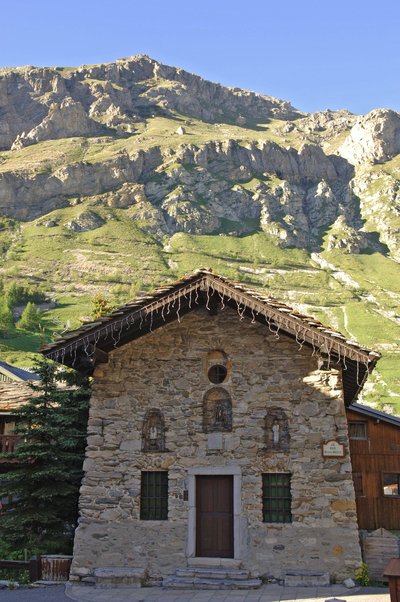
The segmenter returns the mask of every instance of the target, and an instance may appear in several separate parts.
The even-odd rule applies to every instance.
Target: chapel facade
[[[148,583],[166,580],[178,570],[195,565],[241,567],[254,578],[284,578],[293,571],[324,574],[332,581],[353,576],[361,560],[345,405],[354,399],[379,356],[288,307],[207,271],[203,270],[122,308],[102,320],[74,332],[43,350],[47,356],[86,371],[92,366],[94,379],[88,430],[88,439],[80,501],[80,519],[76,534],[70,580],[93,582],[105,571],[133,569]]]

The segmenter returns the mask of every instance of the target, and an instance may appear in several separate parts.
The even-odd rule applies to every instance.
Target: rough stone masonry
[[[282,333],[277,337],[264,325],[239,319],[237,312],[227,308],[212,317],[203,307],[110,353],[108,362],[95,369],[88,432],[88,444],[84,466],[85,473],[80,500],[81,519],[76,532],[71,580],[93,581],[96,567],[143,568],[151,581],[173,573],[177,567],[186,567],[188,557],[195,555],[195,504],[192,488],[197,474],[232,474],[234,479],[234,556],[251,574],[281,578],[292,569],[328,571],[332,580],[350,577],[361,562],[347,428],[340,373],[336,369],[318,370],[317,356]],[[204,432],[205,399],[215,384],[210,381],[207,370],[210,357],[225,357],[226,377],[221,386],[232,402],[231,431]],[[263,523],[262,474],[287,473],[291,475],[291,523]],[[141,471],[168,471],[168,520],[140,520]],[[165,451],[142,451],[142,432],[147,411],[158,409],[162,415],[165,426]],[[266,418],[274,408],[278,417],[286,416],[288,432],[284,446],[273,446],[279,435],[267,432],[271,425]],[[322,443],[333,439],[344,445],[344,457],[324,458],[321,451]]]

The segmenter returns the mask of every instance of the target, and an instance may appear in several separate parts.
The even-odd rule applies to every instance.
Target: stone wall
[[[235,527],[235,556],[254,574],[282,577],[288,569],[327,570],[333,579],[351,576],[361,562],[352,476],[340,374],[336,370],[318,371],[316,358],[309,350],[281,333],[278,338],[263,325],[240,319],[237,313],[227,308],[213,317],[202,308],[111,353],[108,362],[96,368],[88,431],[88,444],[84,466],[86,473],[81,490],[81,519],[76,534],[71,579],[92,580],[95,567],[143,567],[152,579],[164,576],[185,565],[187,556],[193,554],[193,530],[190,524],[189,502],[184,494],[190,487],[190,474],[203,471],[232,471],[239,487]],[[228,376],[222,386],[229,392],[232,402],[232,432],[203,432],[203,397],[214,386],[207,377],[207,353],[221,349],[227,356]],[[262,477],[263,472],[288,472],[292,474],[292,524],[262,523]],[[139,519],[141,470],[169,470],[169,512],[167,521],[143,521]],[[162,410],[165,422],[165,452],[141,452],[142,427],[147,411],[154,408]],[[266,433],[266,414],[272,408],[279,408],[287,418],[290,438],[288,448],[272,450]],[[344,458],[322,458],[321,443],[331,438],[342,442],[346,448]]]

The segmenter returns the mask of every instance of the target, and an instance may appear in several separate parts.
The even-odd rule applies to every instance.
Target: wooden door
[[[219,475],[217,476],[197,476],[196,481],[196,556],[206,557],[234,558],[233,523],[233,475]]]

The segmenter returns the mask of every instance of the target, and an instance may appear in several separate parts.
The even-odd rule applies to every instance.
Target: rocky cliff
[[[393,290],[392,268],[400,259],[400,114],[382,108],[358,117],[345,110],[303,114],[287,102],[256,93],[223,86],[141,55],[112,63],[71,68],[38,68],[30,66],[0,70],[0,228],[0,250],[3,260],[2,274],[48,280],[55,296],[61,291],[54,274],[64,285],[93,272],[92,281],[82,291],[101,289],[101,278],[112,278],[105,260],[119,236],[126,236],[127,248],[136,239],[136,251],[122,253],[117,262],[120,276],[133,281],[127,265],[142,243],[158,259],[135,262],[139,280],[146,283],[172,277],[184,269],[180,259],[185,254],[185,269],[220,256],[232,258],[218,266],[233,269],[232,250],[237,241],[235,276],[250,275],[258,285],[277,285],[285,276],[271,268],[277,249],[281,249],[283,266],[295,248],[305,253],[300,260],[331,274],[326,286],[339,295],[337,281],[344,285],[344,307],[356,289],[369,288],[369,279],[356,273],[337,278],[343,270],[338,262],[354,268],[353,256],[359,256],[358,269],[368,269],[368,261],[384,261],[390,282],[379,281],[379,296],[367,297],[379,314],[397,326],[399,292]],[[326,308],[326,290],[317,304],[338,325],[352,333],[348,315],[341,317]],[[311,300],[306,286],[285,287],[284,295]],[[180,244],[197,247],[206,239],[213,250],[194,252],[190,262]],[[44,265],[48,247],[53,261],[60,266],[59,272]],[[259,251],[244,250],[251,239]],[[98,259],[88,270],[87,254]],[[258,249],[261,235],[268,251]],[[248,264],[265,261],[268,267]],[[315,272],[321,284],[324,275]],[[230,237],[229,245],[220,237]]]
[[[235,121],[240,125],[251,119],[265,120],[273,116],[282,119],[290,119],[300,115],[289,103],[251,92],[223,87],[180,69],[163,65],[145,56],[139,56],[120,60],[114,63],[81,67],[76,69],[23,67],[18,69],[0,71],[0,104],[1,110],[0,149],[17,148],[44,140],[100,134],[107,130],[112,134],[128,134],[134,131],[135,125],[155,110],[171,115],[173,111],[207,121]]]
[[[177,68],[165,66],[144,55],[107,64],[75,68],[26,68],[0,71],[0,145],[5,151],[0,156],[0,213],[19,220],[31,220],[70,203],[72,199],[104,194],[108,205],[118,204],[123,188],[126,205],[138,205],[137,217],[147,215],[149,229],[160,236],[182,231],[197,234],[217,232],[222,218],[238,223],[236,233],[243,233],[255,227],[242,220],[254,220],[281,245],[320,249],[322,232],[334,227],[335,235],[330,237],[329,245],[347,248],[353,252],[368,248],[380,251],[385,244],[394,258],[399,258],[399,231],[393,219],[398,215],[399,203],[392,182],[382,186],[372,206],[368,195],[360,194],[377,172],[371,168],[393,159],[400,150],[400,115],[390,110],[377,110],[358,118],[345,111],[320,113],[304,116],[286,102],[254,93],[224,87]],[[171,126],[164,137],[159,131],[152,142],[151,124],[158,119]],[[144,187],[139,203],[134,194],[127,200],[128,183]],[[214,127],[208,136],[202,130],[199,143],[192,142],[206,121]],[[45,166],[41,158],[41,148],[46,141],[52,145]],[[63,154],[63,140],[70,151]],[[25,148],[34,145],[35,152]]]

